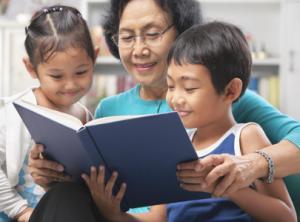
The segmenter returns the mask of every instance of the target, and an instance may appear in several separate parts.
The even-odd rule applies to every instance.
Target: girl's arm
[[[126,185],[122,184],[120,189],[115,196],[112,191],[115,185],[117,178],[117,174],[118,173],[114,172],[109,180],[105,184],[105,170],[103,166],[100,166],[98,170],[94,167],[92,167],[90,172],[90,176],[83,174],[82,177],[86,183],[91,193],[93,199],[98,209],[101,214],[107,221],[114,222],[162,222],[166,221],[166,209],[164,205],[159,205],[152,207],[149,212],[145,213],[135,214],[131,214],[124,212],[120,209],[120,204],[125,194],[126,190]]]
[[[27,209],[27,201],[20,196],[17,192],[11,185],[4,171],[3,170],[5,162],[6,156],[6,129],[4,115],[5,117],[5,111],[4,107],[0,107],[0,117],[1,115],[0,124],[0,212],[5,212],[8,216],[12,218],[16,216],[22,212],[26,207]],[[1,104],[1,99],[0,102]]]
[[[295,210],[284,183],[282,179],[276,179],[273,183],[269,184],[260,181],[256,181],[255,183],[257,190],[254,190],[250,188],[246,188],[238,191],[229,195],[229,198],[245,211],[252,216],[258,221],[297,221],[297,218]],[[262,129],[257,125],[252,124],[242,129],[240,140],[241,150],[243,154],[251,153],[258,149],[262,147],[268,146],[270,143],[264,133]]]

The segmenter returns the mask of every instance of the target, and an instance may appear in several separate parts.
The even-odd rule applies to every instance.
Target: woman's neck
[[[141,84],[140,91],[140,97],[145,100],[161,100],[166,98],[167,88],[167,86],[161,87],[150,87],[142,86]]]

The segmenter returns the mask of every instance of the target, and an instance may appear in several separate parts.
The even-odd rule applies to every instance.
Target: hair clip
[[[26,26],[25,29],[25,33],[27,36],[28,32],[28,26]]]

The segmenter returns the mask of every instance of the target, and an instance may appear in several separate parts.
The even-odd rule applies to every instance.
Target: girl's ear
[[[28,57],[24,57],[23,60],[23,62],[26,68],[30,75],[33,79],[37,79],[37,74],[34,67],[30,61]]]
[[[239,97],[241,93],[243,84],[241,79],[239,78],[233,78],[228,84],[225,89],[225,91],[224,96],[225,94],[225,99],[230,101],[231,102],[232,102],[239,98]]]
[[[95,47],[94,51],[95,53],[95,59],[94,64],[96,62],[97,56],[98,56],[100,52],[100,48],[99,47]]]

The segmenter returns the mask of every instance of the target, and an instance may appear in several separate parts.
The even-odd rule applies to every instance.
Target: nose
[[[133,55],[137,57],[142,56],[148,56],[150,54],[150,50],[149,49],[145,43],[145,39],[141,36],[136,36],[135,41],[133,47]]]
[[[177,108],[181,107],[185,104],[185,100],[181,93],[175,92],[174,91],[172,98],[172,100],[171,100],[174,107]]]
[[[68,79],[67,79],[64,85],[65,89],[70,90],[77,88],[77,85],[76,80],[75,80],[72,78]]]

